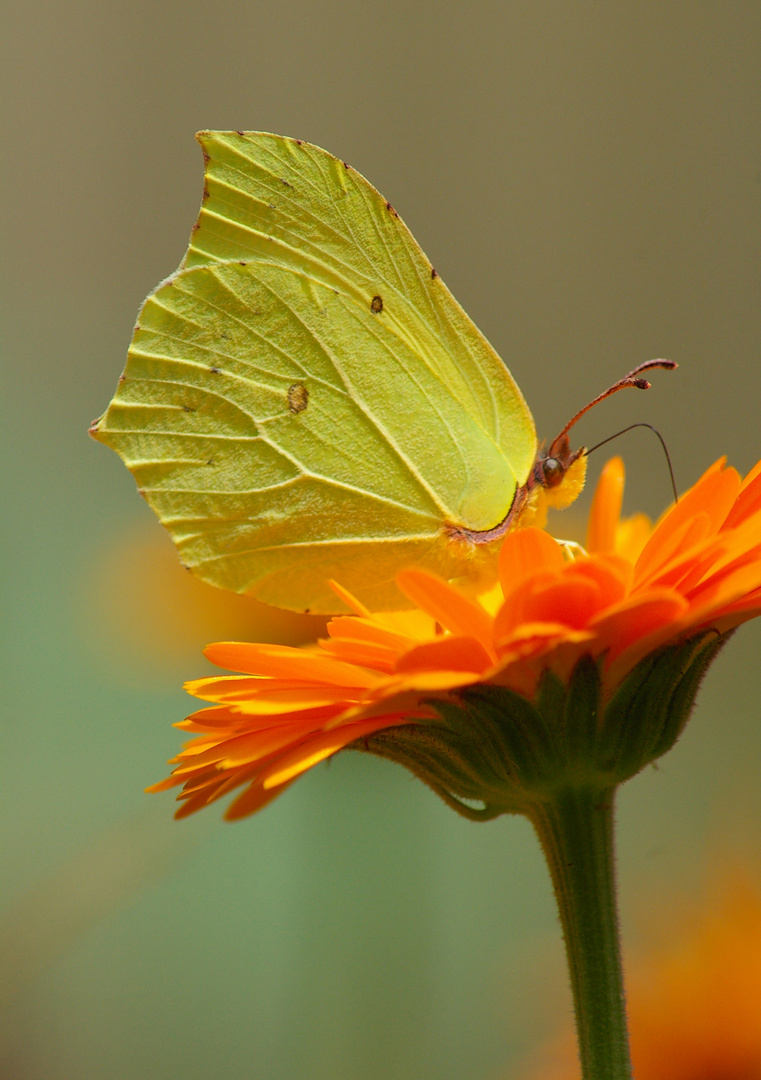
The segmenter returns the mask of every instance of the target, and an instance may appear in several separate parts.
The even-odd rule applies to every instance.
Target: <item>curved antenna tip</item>
[[[656,368],[672,370],[679,366],[676,362],[661,358],[643,362],[595,398],[572,417],[551,445],[550,450],[551,455],[555,447],[559,445],[569,431],[586,412],[600,402],[623,388],[635,388],[646,390],[651,388],[651,383],[646,379],[639,377],[642,373]]]

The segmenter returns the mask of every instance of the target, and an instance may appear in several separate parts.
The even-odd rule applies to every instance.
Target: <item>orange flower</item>
[[[668,749],[684,725],[702,673],[728,631],[761,612],[761,461],[744,480],[720,460],[653,526],[642,516],[620,521],[624,473],[620,458],[605,467],[595,495],[588,528],[587,552],[579,554],[535,527],[509,533],[500,552],[500,585],[477,599],[425,572],[409,568],[397,578],[402,591],[416,607],[407,612],[372,614],[336,585],[336,592],[356,614],[336,617],[328,625],[329,637],[310,649],[260,644],[218,643],[205,650],[210,661],[241,674],[200,679],[186,685],[191,693],[215,706],[195,713],[177,726],[198,734],[179,754],[173,776],[147,790],[156,791],[183,783],[181,817],[246,784],[225,815],[234,820],[261,808],[311,766],[350,745],[402,761],[458,809],[475,818],[516,809],[516,775],[521,785],[535,781],[539,773],[509,767],[498,758],[518,754],[509,723],[487,736],[471,734],[472,701],[497,692],[519,718],[524,701],[546,716],[548,695],[586,693],[600,751],[593,768],[608,771],[616,784]],[[635,746],[622,750],[621,731],[648,726],[629,722],[637,708],[645,708],[650,727]],[[481,800],[486,809],[468,812],[467,799]],[[494,787],[510,775],[502,795]],[[474,755],[465,743],[481,740]],[[455,709],[461,707],[463,720],[452,721]]]

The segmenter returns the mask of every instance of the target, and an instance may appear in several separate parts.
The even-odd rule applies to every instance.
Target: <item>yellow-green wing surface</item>
[[[205,580],[282,607],[326,612],[342,607],[326,583],[334,577],[374,610],[404,605],[393,578],[403,566],[420,565],[451,579],[472,574],[490,555],[448,535],[447,525],[487,531],[503,519],[534,461],[536,442],[533,421],[521,393],[499,357],[453,298],[397,214],[361,175],[323,150],[306,143],[262,133],[206,132],[199,135],[206,162],[204,201],[183,265],[144,302],[115,398],[92,432],[120,454],[180,550],[182,561]]]

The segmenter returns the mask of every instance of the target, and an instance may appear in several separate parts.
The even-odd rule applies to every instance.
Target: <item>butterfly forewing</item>
[[[204,132],[200,137],[207,160],[204,204],[181,269],[149,297],[139,318],[123,382],[95,434],[118,450],[181,550],[182,559],[206,580],[283,606],[332,611],[338,606],[325,581],[332,576],[376,608],[400,604],[393,576],[403,565],[420,564],[449,577],[467,574],[475,556],[462,543],[449,540],[446,524],[486,530],[502,519],[534,459],[536,440],[527,408],[508,371],[444,286],[397,215],[359,174],[318,148],[272,135]]]

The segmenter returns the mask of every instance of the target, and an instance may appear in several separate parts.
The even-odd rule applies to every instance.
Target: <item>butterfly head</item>
[[[640,365],[591,401],[572,417],[548,448],[540,447],[533,467],[525,486],[525,503],[521,515],[521,524],[544,524],[547,508],[564,509],[576,499],[584,487],[587,461],[587,450],[584,446],[572,451],[568,433],[581,417],[595,405],[620,390],[628,387],[650,389],[650,382],[641,376],[643,372],[656,368],[671,370],[678,366],[675,362],[656,358]]]
[[[541,446],[525,487],[525,503],[520,516],[521,525],[544,526],[548,509],[564,509],[577,498],[583,489],[586,477],[587,459],[585,446],[572,451],[568,434],[564,430],[549,447]]]

